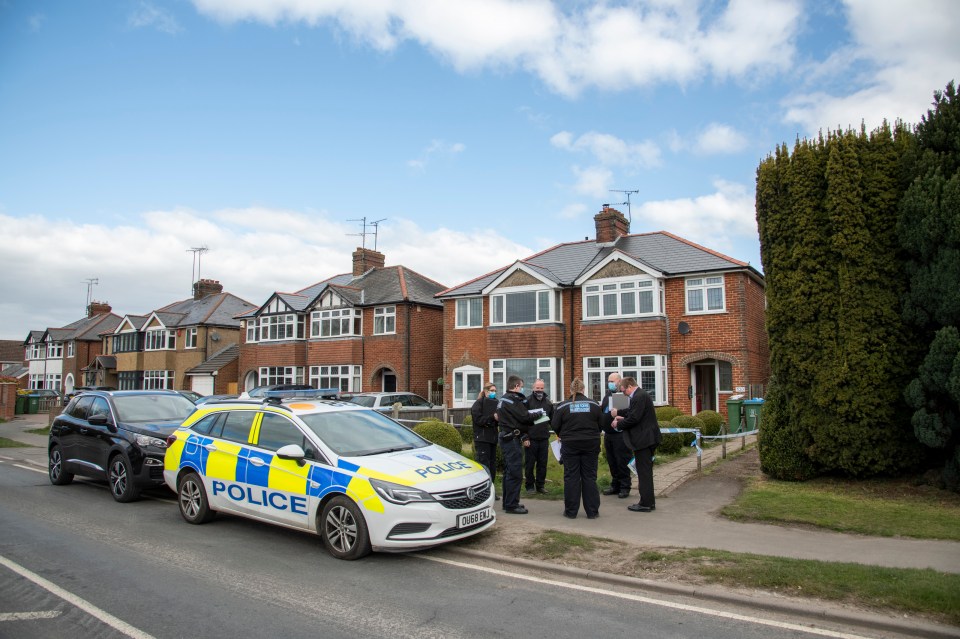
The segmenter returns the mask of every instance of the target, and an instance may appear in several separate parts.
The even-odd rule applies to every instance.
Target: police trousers
[[[519,504],[519,498],[522,480],[522,445],[519,437],[512,437],[508,440],[501,438],[500,445],[504,462],[504,472],[502,486],[502,499],[504,509],[516,508]]]
[[[564,512],[569,516],[574,516],[578,513],[582,499],[584,510],[588,516],[597,515],[601,501],[597,480],[600,443],[599,439],[592,440],[561,441],[561,456],[563,460],[564,476]]]

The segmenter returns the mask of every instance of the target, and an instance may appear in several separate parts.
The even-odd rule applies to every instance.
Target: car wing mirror
[[[302,466],[305,462],[305,453],[302,447],[296,444],[289,444],[282,447],[276,451],[276,455],[281,459],[288,460],[293,460]]]
[[[92,425],[106,425],[108,422],[107,416],[104,414],[96,414],[91,416],[87,419],[88,423]]]

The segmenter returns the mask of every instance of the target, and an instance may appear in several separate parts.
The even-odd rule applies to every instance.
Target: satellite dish
[[[685,321],[681,321],[678,325],[678,332],[682,335],[690,334],[691,330],[689,324]]]
[[[216,332],[214,331],[211,335],[211,340],[215,342],[219,341],[220,339],[220,335]]]

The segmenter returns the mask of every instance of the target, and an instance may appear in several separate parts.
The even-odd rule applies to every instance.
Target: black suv
[[[70,484],[76,474],[108,481],[112,496],[119,502],[128,502],[137,499],[142,488],[163,485],[163,470],[166,439],[196,407],[191,401],[175,391],[155,390],[131,391],[86,391],[74,397],[60,415],[56,417],[50,429],[48,450],[50,482],[56,485]]]

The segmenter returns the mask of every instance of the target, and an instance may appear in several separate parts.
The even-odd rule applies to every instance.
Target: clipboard
[[[561,442],[556,440],[551,440],[549,446],[550,444],[550,449],[555,458],[559,462],[561,459]]]
[[[611,395],[611,408],[620,411],[625,410],[629,407],[630,401],[630,397],[622,393],[615,393]]]

